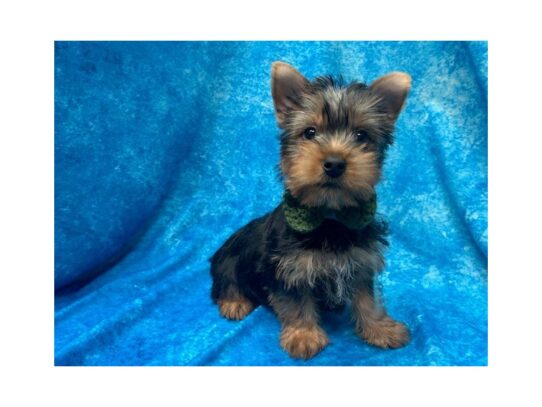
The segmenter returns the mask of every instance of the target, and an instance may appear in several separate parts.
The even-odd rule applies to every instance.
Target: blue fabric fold
[[[487,42],[56,42],[55,51],[55,365],[487,365]],[[282,198],[282,186],[276,170],[279,157],[277,133],[270,91],[270,64],[276,60],[288,61],[309,78],[326,73],[369,82],[391,71],[406,71],[413,77],[413,88],[399,120],[378,191],[378,212],[390,222],[390,246],[379,282],[389,313],[409,326],[413,341],[404,348],[392,351],[373,348],[356,337],[348,312],[324,314],[323,325],[332,343],[311,361],[292,360],[278,345],[279,323],[269,309],[261,306],[240,323],[223,320],[210,298],[209,256],[239,227],[274,208]]]

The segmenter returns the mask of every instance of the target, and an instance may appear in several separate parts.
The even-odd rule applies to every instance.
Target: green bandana
[[[301,233],[307,233],[315,229],[327,218],[336,219],[350,229],[358,230],[363,228],[373,221],[376,210],[376,194],[360,208],[352,207],[345,208],[339,211],[335,211],[321,207],[309,207],[303,206],[287,191],[285,191],[282,205],[287,224],[294,230]]]

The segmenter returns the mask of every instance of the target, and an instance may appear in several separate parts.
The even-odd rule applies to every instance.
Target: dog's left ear
[[[393,72],[374,81],[370,86],[372,92],[381,97],[382,101],[386,108],[391,119],[396,120],[404,104],[404,102],[411,86],[411,78],[408,74],[401,72]]]

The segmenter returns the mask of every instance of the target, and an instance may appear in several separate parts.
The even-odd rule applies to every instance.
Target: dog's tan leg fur
[[[230,299],[218,300],[219,310],[221,315],[228,319],[233,320],[240,320],[246,317],[254,308],[253,303],[249,300],[245,298],[239,298],[237,299]]]
[[[323,330],[317,325],[312,325],[310,326],[285,326],[281,332],[280,341],[281,345],[292,357],[297,358],[309,359],[316,355],[319,352],[330,342]]]
[[[270,296],[270,303],[277,314],[282,324],[282,329],[280,337],[280,344],[288,353],[291,357],[307,359],[311,358],[319,352],[329,343],[329,339],[318,323],[318,312],[315,304],[312,298],[309,294],[305,294],[299,299],[293,299],[289,297],[277,295]]]
[[[356,329],[359,335],[369,344],[382,348],[399,348],[406,345],[410,339],[407,327],[403,324],[394,320],[387,315],[385,311],[375,300],[372,290],[365,289],[361,289],[356,291],[353,298],[353,311],[356,324]]]
[[[227,294],[224,298],[217,300],[220,314],[224,317],[230,320],[240,320],[246,317],[249,313],[253,311],[255,307],[253,303],[241,293],[239,291],[236,287],[229,287]]]

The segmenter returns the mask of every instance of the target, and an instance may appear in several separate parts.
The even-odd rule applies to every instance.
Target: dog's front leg
[[[319,325],[319,318],[317,306],[309,290],[305,292],[287,293],[288,292],[275,293],[270,296],[270,304],[276,313],[281,323],[282,327],[280,338],[280,344],[287,351],[291,357],[308,359],[312,357],[322,350],[329,342],[328,337]]]
[[[383,348],[398,348],[406,345],[409,341],[409,333],[407,327],[403,324],[394,320],[388,316],[384,308],[375,297],[374,286],[373,280],[360,284],[354,292],[352,300],[353,314],[358,335],[363,338],[366,342],[372,345]]]

